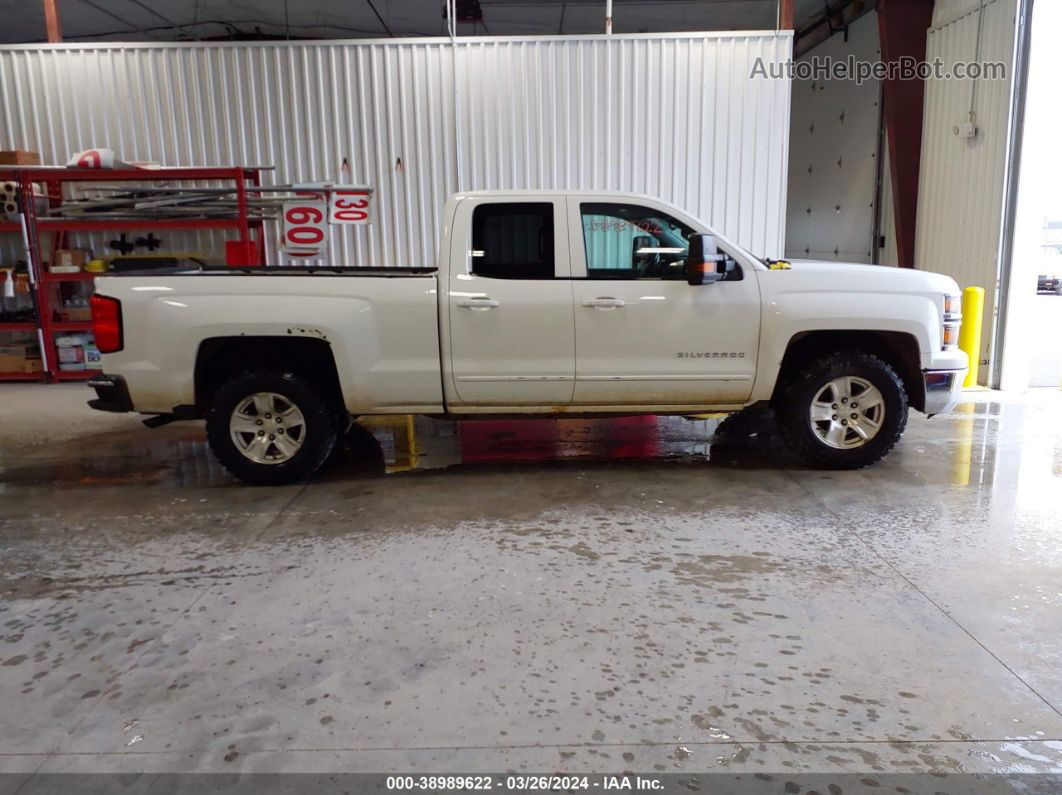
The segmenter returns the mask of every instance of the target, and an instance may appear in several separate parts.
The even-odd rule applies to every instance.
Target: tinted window
[[[499,203],[479,205],[474,211],[472,225],[473,254],[472,273],[485,277],[509,279],[554,279],[554,228],[552,203]]]
[[[655,210],[635,205],[614,203],[584,203],[580,205],[587,267],[587,277],[591,279],[686,279],[685,264],[689,246],[688,239],[694,230],[670,216]]]

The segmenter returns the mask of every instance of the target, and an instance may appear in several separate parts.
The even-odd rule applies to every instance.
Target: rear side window
[[[472,272],[479,276],[503,279],[553,279],[555,275],[553,204],[548,202],[536,203],[507,203],[483,204],[474,209],[472,223]]]

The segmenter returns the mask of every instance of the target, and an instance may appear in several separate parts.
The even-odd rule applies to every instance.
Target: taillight
[[[113,353],[121,350],[123,346],[123,340],[121,310],[121,302],[117,299],[100,295],[93,295],[90,300],[93,328],[96,346],[101,353]]]

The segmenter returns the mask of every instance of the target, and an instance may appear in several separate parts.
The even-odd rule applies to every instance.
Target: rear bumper
[[[950,411],[960,401],[963,383],[967,370],[925,370],[923,374],[925,389],[924,413],[930,416]]]
[[[90,407],[97,410],[117,413],[134,411],[134,409],[125,380],[120,376],[101,375],[88,380],[88,385],[96,390],[97,398],[87,402]]]

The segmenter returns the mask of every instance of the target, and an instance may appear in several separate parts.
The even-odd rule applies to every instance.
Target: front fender
[[[772,396],[787,348],[793,339],[804,332],[827,331],[875,331],[908,334],[917,341],[922,369],[929,366],[934,351],[939,351],[941,346],[940,316],[936,301],[932,296],[903,293],[877,293],[857,294],[823,291],[786,292],[764,300],[762,314],[758,369],[752,397],[752,401],[767,400]]]

